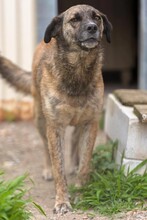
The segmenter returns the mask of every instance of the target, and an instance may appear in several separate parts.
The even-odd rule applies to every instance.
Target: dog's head
[[[51,23],[49,24],[45,32],[44,39],[45,43],[49,43],[52,37],[59,39],[62,37],[66,42],[67,44],[72,45],[77,45],[84,49],[92,49],[96,47],[97,47],[102,38],[103,34],[107,35],[106,36],[107,41],[110,43],[111,39],[110,36],[112,28],[111,24],[105,15],[96,9],[90,6],[86,5],[77,5],[70,8],[58,16],[54,18],[53,19]]]

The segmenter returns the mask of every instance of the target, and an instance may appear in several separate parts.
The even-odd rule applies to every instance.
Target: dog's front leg
[[[87,180],[89,175],[90,167],[90,163],[92,156],[93,149],[95,142],[97,134],[98,126],[98,122],[97,120],[86,124],[80,127],[80,131],[81,135],[80,135],[78,147],[80,147],[81,152],[80,153],[80,159],[79,168],[78,172],[76,185],[79,186],[83,185]]]
[[[59,127],[61,126],[55,126],[55,123],[51,123],[47,124],[47,134],[49,151],[51,160],[53,176],[54,177],[56,192],[56,200],[54,209],[54,213],[60,213],[62,214],[67,212],[71,210],[71,206],[69,200],[68,192],[67,187],[67,183],[65,175],[64,162],[64,156],[63,152],[64,146],[64,137],[65,129],[61,128]]]

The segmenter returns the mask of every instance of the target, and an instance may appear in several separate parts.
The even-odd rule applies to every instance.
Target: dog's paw
[[[50,181],[54,178],[53,177],[52,173],[50,169],[44,169],[42,175],[43,179],[48,180],[46,181]]]
[[[72,211],[72,208],[69,202],[65,202],[63,203],[56,203],[54,208],[53,211],[54,214],[61,214],[62,215],[68,212]]]

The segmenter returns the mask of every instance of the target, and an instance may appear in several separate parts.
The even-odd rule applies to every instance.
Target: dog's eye
[[[99,21],[100,19],[101,21],[101,17],[97,15],[95,16],[95,20]]]
[[[77,22],[80,21],[76,18],[73,18],[69,21],[73,22]]]
[[[101,19],[100,15],[98,15],[94,10],[92,13],[92,19],[97,20],[95,21],[100,21]]]
[[[74,23],[77,22],[81,21],[82,20],[80,15],[78,14],[76,14],[75,17],[73,17],[70,21]]]

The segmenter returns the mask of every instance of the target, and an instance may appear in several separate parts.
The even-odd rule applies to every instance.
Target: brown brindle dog
[[[1,75],[18,89],[26,93],[32,93],[35,101],[35,111],[36,123],[39,130],[40,134],[43,139],[46,151],[46,158],[44,174],[45,179],[51,179],[53,174],[56,190],[56,200],[54,210],[55,213],[65,213],[71,209],[68,193],[64,167],[64,139],[65,129],[68,125],[75,126],[75,130],[73,134],[72,143],[72,157],[76,159],[76,152],[80,152],[78,156],[79,160],[79,166],[77,178],[77,185],[83,184],[87,179],[90,167],[90,162],[95,141],[97,135],[98,123],[98,116],[102,109],[103,103],[103,91],[104,89],[101,71],[102,67],[103,53],[101,46],[101,41],[104,33],[108,42],[110,42],[111,25],[106,16],[95,8],[87,5],[78,5],[70,8],[58,16],[54,18],[45,31],[44,41],[40,43],[34,55],[33,68],[33,78],[28,72],[24,71],[8,60],[4,57],[0,57],[0,69]],[[52,166],[52,172],[50,169],[50,163]]]

